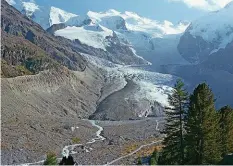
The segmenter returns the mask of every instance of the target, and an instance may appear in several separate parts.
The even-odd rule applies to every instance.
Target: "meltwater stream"
[[[101,135],[102,130],[103,132],[103,128],[101,126],[97,125],[95,120],[88,120],[92,125],[93,126],[98,128],[98,131],[96,133],[96,137],[91,139],[90,141],[85,144],[92,144],[96,142],[97,141],[102,141],[106,139],[102,136]],[[78,153],[74,151],[73,151],[75,147],[84,145],[82,144],[72,144],[74,145],[69,145],[64,147],[62,151],[62,155],[68,157],[70,155]]]
[[[101,135],[102,130],[103,132],[103,128],[101,126],[97,125],[97,121],[93,120],[86,120],[88,121],[93,125],[91,126],[96,127],[99,129],[96,132],[96,137],[91,139],[91,140],[84,144],[74,144],[65,146],[62,150],[62,155],[66,157],[67,157],[70,155],[78,153],[74,151],[74,148],[80,146],[82,146],[95,143],[97,141],[102,141],[106,139],[102,136]],[[40,164],[44,162],[46,160],[42,160],[37,162],[32,163],[28,163],[22,164],[20,165],[31,165]],[[86,152],[90,152],[87,150],[86,148]],[[61,160],[61,158],[59,158],[57,159]]]

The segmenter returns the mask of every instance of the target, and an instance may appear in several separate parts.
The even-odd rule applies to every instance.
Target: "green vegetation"
[[[3,46],[1,64],[1,76],[4,77],[13,77],[25,75],[31,75],[39,73],[41,71],[53,68],[58,69],[56,68],[60,65],[56,61],[50,58],[43,50],[28,42],[18,38],[6,38]]]
[[[150,159],[150,165],[157,165],[157,162],[155,158],[153,157],[151,158]]]
[[[77,137],[73,137],[75,138],[72,138],[72,142],[75,144],[76,144],[80,143],[81,139]]]
[[[138,159],[137,165],[142,165],[142,160],[143,159],[139,158]]]
[[[57,164],[57,159],[56,154],[52,152],[48,152],[47,155],[47,157],[44,163],[44,165],[57,165],[58,163]]]
[[[194,91],[190,98],[189,111],[188,110],[186,130],[187,132],[186,136],[187,148],[187,160],[188,164],[196,165],[203,164],[217,164],[221,160],[221,156],[220,149],[218,141],[218,132],[219,130],[217,113],[215,109],[214,102],[214,96],[212,92],[208,86],[204,83],[199,85]]]
[[[16,65],[16,70],[18,71],[23,75],[28,75],[32,74],[32,72],[26,68],[26,67],[22,65],[18,65],[17,67]]]
[[[233,119],[233,109],[229,107],[231,106],[226,106],[222,108],[221,108],[218,114],[219,114],[220,119],[219,117],[220,134],[220,138],[221,148],[222,156],[224,156],[230,153],[233,153]]]
[[[171,106],[171,108],[167,108],[166,113],[166,121],[164,133],[168,135],[167,136],[164,140],[163,144],[166,145],[163,150],[161,162],[165,164],[183,164],[184,162],[184,134],[183,136],[184,130],[184,121],[185,113],[187,109],[188,94],[185,90],[184,87],[184,83],[180,80],[178,80],[171,95],[169,95],[168,99]]]
[[[150,163],[148,164],[153,165],[158,165],[158,162],[160,153],[155,149],[155,150],[152,155],[150,159]]]
[[[155,153],[151,156],[150,165],[160,164],[167,165],[173,164],[182,165],[184,164],[189,165],[196,165],[227,164],[232,164],[233,161],[231,153],[233,153],[233,109],[228,106],[223,107],[218,112],[215,108],[215,100],[212,92],[208,85],[204,83],[197,86],[197,87],[189,97],[184,89],[184,84],[180,81],[178,81],[175,86],[172,95],[168,97],[171,108],[166,109],[167,118],[165,128],[163,132],[166,136],[163,142],[163,149],[160,156]]]

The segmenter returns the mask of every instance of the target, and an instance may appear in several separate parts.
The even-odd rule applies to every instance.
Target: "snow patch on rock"
[[[231,2],[229,5],[228,5],[224,8],[218,11],[209,13],[209,14],[193,22],[188,29],[188,30],[192,36],[196,37],[197,36],[202,37],[205,41],[210,42],[215,44],[219,47],[218,48],[212,51],[211,54],[218,51],[218,50],[222,48],[224,49],[227,45],[228,44],[233,41],[233,6]]]
[[[50,26],[54,24],[57,24],[67,22],[70,18],[78,16],[75,14],[73,14],[60,9],[52,6],[50,12]]]
[[[112,31],[105,29],[107,28],[102,27],[100,27],[104,29],[104,31],[100,31],[96,30],[96,31],[91,30],[87,30],[90,28],[94,28],[90,26],[81,27],[77,27],[73,26],[71,27],[69,26],[64,29],[59,30],[55,32],[56,37],[57,36],[61,36],[67,38],[71,40],[79,39],[80,42],[84,44],[86,44],[95,48],[99,48],[105,50],[106,50],[105,46],[106,46],[105,40],[106,36],[112,36]]]

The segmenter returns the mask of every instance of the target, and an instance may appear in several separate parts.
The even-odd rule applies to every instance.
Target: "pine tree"
[[[142,159],[140,158],[138,158],[137,165],[142,165]]]
[[[158,165],[159,155],[159,153],[157,149],[155,149],[150,159],[150,165]]]
[[[219,112],[219,118],[220,134],[220,138],[221,148],[222,156],[224,156],[230,153],[233,153],[233,110],[230,106],[226,106],[222,108],[221,108]]]
[[[47,157],[44,163],[44,165],[57,165],[57,158],[55,153],[51,152],[49,152],[48,154],[47,152]]]
[[[166,119],[165,130],[162,132],[167,135],[164,139],[163,144],[165,146],[163,149],[161,160],[161,164],[184,164],[184,147],[185,149],[184,140],[184,119],[187,108],[188,94],[185,90],[184,87],[184,83],[180,80],[178,80],[174,87],[174,91],[173,89],[171,96],[170,94],[168,98],[171,108],[167,108],[166,111]]]
[[[218,134],[219,129],[218,128],[218,120],[217,115],[214,104],[214,96],[212,92],[208,86],[204,83],[199,85],[194,91],[190,98],[189,110],[187,116],[186,132],[187,132],[186,136],[187,150],[187,164],[193,164],[197,165],[204,164],[217,164],[221,160],[221,156],[219,151]]]
[[[151,157],[150,160],[150,165],[157,165],[157,162],[155,158],[153,157]]]

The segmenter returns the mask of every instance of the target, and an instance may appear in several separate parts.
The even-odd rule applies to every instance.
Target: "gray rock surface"
[[[186,31],[182,36],[178,45],[178,49],[179,53],[183,56],[183,58],[192,63],[200,63],[208,59],[210,55],[211,52],[219,46],[212,43],[208,42],[203,39],[202,37],[198,36],[195,37],[190,34],[188,30],[186,30]]]
[[[48,151],[55,151],[59,156],[64,145],[72,144],[72,138],[78,137],[82,141],[84,141],[92,136],[93,132],[93,128],[89,123],[83,122],[79,119],[86,118],[96,110],[96,101],[99,99],[102,82],[102,76],[98,74],[97,69],[88,68],[83,72],[75,72],[67,70],[59,71],[45,71],[36,75],[24,76],[13,78],[1,78],[1,95],[2,102],[1,109],[2,152],[2,164],[18,164],[28,162],[40,161]],[[79,130],[72,132],[71,128],[76,126],[79,126]]]

